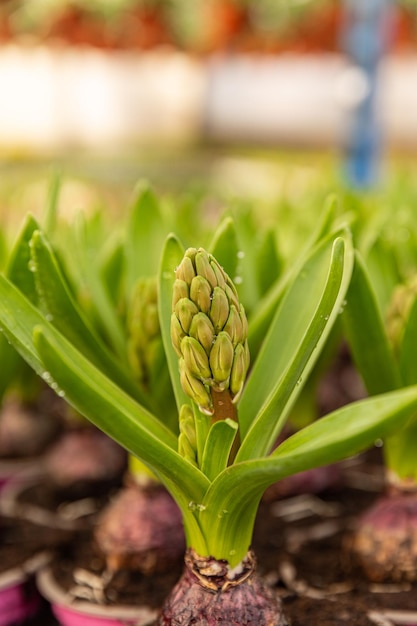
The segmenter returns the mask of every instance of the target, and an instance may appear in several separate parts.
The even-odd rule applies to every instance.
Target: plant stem
[[[236,405],[232,401],[231,395],[229,389],[224,390],[219,392],[211,388],[211,392],[214,412],[211,418],[211,423],[213,424],[221,420],[230,419],[238,423],[238,417]],[[228,465],[232,464],[239,448],[240,444],[240,436],[238,429],[230,453]]]

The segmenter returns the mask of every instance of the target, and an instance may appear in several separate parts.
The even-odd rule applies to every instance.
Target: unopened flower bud
[[[209,414],[214,413],[210,387],[219,393],[229,389],[234,402],[241,392],[249,364],[249,354],[247,344],[248,327],[245,312],[239,300],[235,285],[213,256],[201,248],[189,248],[177,269],[173,295],[173,317],[171,323],[172,342],[180,358],[180,375],[183,389],[199,406],[201,410]],[[233,381],[230,380],[233,368]]]
[[[244,339],[243,334],[243,326],[241,318],[235,306],[231,305],[228,319],[223,329],[230,337],[234,346],[235,346]]]
[[[225,286],[224,290],[227,296],[230,303],[232,304],[239,310],[240,305],[238,295],[235,287],[233,283],[229,280]]]
[[[192,279],[190,287],[190,298],[197,306],[203,313],[208,313],[211,303],[211,287],[207,279],[202,276],[198,275]]]
[[[182,456],[195,465],[197,461],[197,445],[195,425],[194,414],[192,409],[189,405],[185,404],[180,408],[179,423],[180,432],[178,440],[178,451]]]
[[[213,325],[207,315],[201,312],[196,314],[193,318],[189,331],[189,335],[194,338],[202,345],[208,355],[210,351],[215,337],[214,329]]]
[[[217,284],[220,288],[224,289],[224,288],[226,284],[225,274],[223,270],[216,260],[213,257],[211,261],[211,266],[216,278]]]
[[[178,356],[182,356],[180,345],[182,340],[186,335],[182,327],[176,314],[172,312],[171,319],[171,325],[170,330],[172,343],[176,352]]]
[[[243,388],[249,366],[249,352],[247,348],[247,342],[244,344],[240,343],[235,347],[234,356],[230,378],[230,390],[233,396],[233,401],[236,402],[239,398]]]
[[[198,309],[196,305],[188,298],[181,298],[175,306],[175,313],[178,318],[182,328],[187,335],[194,315],[198,313]]]
[[[174,309],[176,304],[180,299],[189,297],[189,289],[188,285],[184,280],[176,279],[173,286],[173,291],[172,308]]]
[[[234,354],[234,349],[230,336],[225,332],[220,332],[217,337],[210,353],[210,364],[213,380],[213,386],[221,390],[225,389],[228,384],[233,362]]]
[[[201,411],[209,415],[211,415],[213,411],[211,397],[205,385],[197,378],[190,373],[184,363],[184,359],[180,359],[180,378],[181,384],[186,394],[194,400],[199,407]]]
[[[193,264],[193,262],[190,256],[185,255],[176,270],[176,278],[184,281],[189,285],[191,281],[196,274]]]
[[[193,375],[204,381],[206,379],[210,379],[211,375],[211,370],[210,370],[208,357],[204,349],[196,339],[186,336],[182,341],[180,346],[185,365],[188,371]]]
[[[195,263],[197,274],[203,277],[207,280],[213,290],[218,284],[215,272],[214,272],[210,262],[210,258],[208,253],[204,250],[200,249],[197,253],[195,257]]]
[[[216,287],[213,291],[213,295],[211,304],[209,314],[210,319],[213,324],[216,333],[220,332],[223,328],[228,318],[229,314],[229,301],[225,292],[222,288]]]

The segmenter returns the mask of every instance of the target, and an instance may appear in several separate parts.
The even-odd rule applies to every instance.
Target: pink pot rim
[[[127,605],[107,606],[102,606],[71,598],[58,584],[54,578],[50,567],[45,567],[38,571],[36,579],[38,588],[42,596],[61,614],[65,610],[70,613],[70,612],[91,617],[103,618],[103,620],[114,620],[115,625],[129,623],[125,620],[131,620],[132,626],[145,626],[153,624],[158,615],[158,611],[146,606],[131,606]]]

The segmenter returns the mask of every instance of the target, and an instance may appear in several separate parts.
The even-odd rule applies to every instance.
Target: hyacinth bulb
[[[230,626],[234,625],[247,626],[289,626],[282,612],[280,599],[261,580],[257,573],[253,554],[249,552],[238,570],[230,570],[226,561],[217,560],[212,557],[201,557],[188,548],[185,558],[185,568],[182,576],[163,606],[157,626],[182,626],[186,624],[199,624],[207,626]]]
[[[417,578],[417,491],[408,492],[398,492],[382,496],[367,510],[359,517],[354,531],[349,539],[348,546],[349,550],[366,575],[368,579],[374,582],[415,582]]]
[[[213,414],[213,404],[212,391],[220,393],[226,390],[231,394],[232,402],[236,403],[242,391],[249,365],[249,353],[247,340],[248,328],[245,311],[239,300],[235,285],[213,256],[201,248],[189,248],[177,269],[173,292],[171,327],[171,336],[174,347],[180,359],[180,373],[182,386],[187,395],[193,399],[204,413]]]
[[[110,571],[117,571],[123,568],[134,570],[147,575],[158,572],[168,571],[173,565],[181,562],[185,549],[185,540],[181,513],[173,499],[161,484],[154,482],[142,485],[131,478],[124,488],[120,490],[99,515],[95,531],[95,540],[101,551],[105,556],[107,567]]]

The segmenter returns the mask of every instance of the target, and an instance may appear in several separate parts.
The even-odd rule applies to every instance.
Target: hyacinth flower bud
[[[178,440],[178,450],[180,454],[190,462],[196,465],[197,461],[197,445],[195,425],[194,415],[190,406],[186,404],[183,404],[180,410],[179,421],[179,426],[180,432]]]
[[[198,275],[191,280],[190,291],[190,299],[196,304],[200,311],[204,313],[208,313],[211,305],[211,288],[210,283],[203,277]]]
[[[210,255],[204,250],[200,250],[195,256],[195,263],[197,274],[207,280],[210,285],[212,289],[218,285],[217,278],[210,261]]]
[[[200,378],[204,381],[210,379],[211,375],[211,371],[209,365],[209,360],[203,346],[194,338],[187,336],[181,341],[181,349],[185,365],[189,372],[195,376]]]
[[[239,343],[234,350],[234,354],[230,377],[230,389],[235,401],[239,398],[242,391],[247,369],[247,361],[248,357],[247,352],[247,343],[245,346]]]
[[[133,291],[128,313],[127,325],[128,339],[128,352],[129,360],[138,380],[145,383],[148,378],[149,371],[151,370],[153,361],[157,348],[161,341],[157,299],[157,284],[155,276],[138,280]]]
[[[416,277],[412,277],[407,283],[398,285],[395,289],[388,309],[386,323],[388,335],[392,346],[395,352],[399,352],[403,331],[414,300],[417,294],[417,281]]]
[[[232,341],[229,335],[225,331],[221,331],[218,335],[213,345],[210,355],[210,366],[212,373],[214,382],[213,387],[217,390],[223,390],[228,386],[234,358],[234,350]]]
[[[201,312],[194,316],[189,329],[189,335],[198,341],[202,345],[205,350],[207,354],[209,354],[215,338],[215,333],[213,325],[210,320],[208,316]]]
[[[228,318],[230,310],[229,309],[229,300],[223,288],[217,287],[213,291],[212,301],[209,313],[209,317],[214,326],[216,332],[220,332],[223,328]]]
[[[176,303],[174,311],[177,316],[181,326],[187,335],[193,318],[199,311],[195,303],[188,298],[182,298]]]
[[[189,289],[188,285],[185,281],[178,279],[176,279],[173,286],[173,303],[174,303],[178,302],[180,299],[189,297]],[[173,304],[173,308],[174,308],[174,304]]]
[[[201,380],[190,373],[185,364],[184,359],[180,359],[180,378],[181,384],[186,394],[194,400],[202,412],[211,415],[213,411],[212,400],[209,392],[205,384]]]
[[[243,307],[240,303],[235,285],[213,256],[201,248],[189,248],[177,269],[173,292],[171,331],[172,342],[180,358],[180,376],[183,389],[197,404],[202,412],[214,415],[217,405],[225,405],[225,398],[219,399],[216,394],[228,393],[228,403],[235,403],[240,395],[245,381],[249,365],[249,354],[247,342],[248,325]]]

